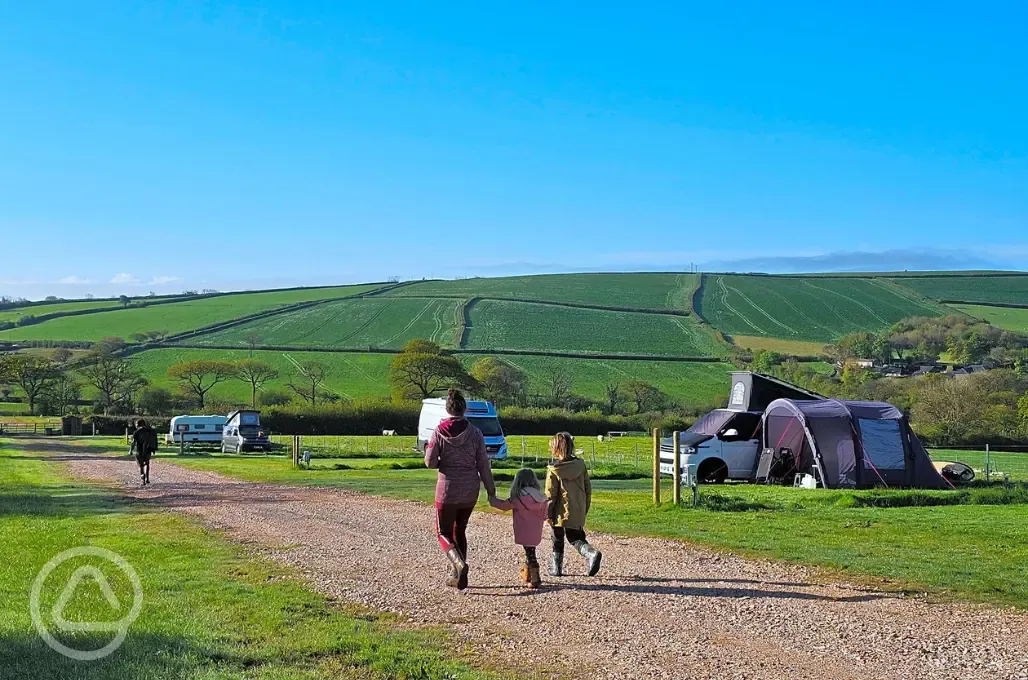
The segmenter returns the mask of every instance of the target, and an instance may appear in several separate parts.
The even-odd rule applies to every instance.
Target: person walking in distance
[[[136,423],[136,429],[132,437],[130,453],[134,454],[140,469],[141,481],[144,486],[150,483],[149,475],[151,459],[158,449],[158,438],[155,430],[148,425],[145,420],[139,419]]]
[[[565,540],[569,542],[585,560],[588,576],[595,576],[600,569],[603,554],[588,543],[585,531],[585,520],[591,504],[591,483],[585,462],[574,456],[574,440],[568,432],[560,432],[551,439],[550,447],[555,462],[548,466],[545,487],[545,492],[548,502],[548,518],[553,530],[553,545],[549,575],[556,577],[562,576]]]
[[[427,445],[425,453],[425,463],[428,468],[439,469],[435,497],[437,516],[437,533],[439,543],[451,564],[451,573],[446,585],[462,590],[467,589],[469,569],[466,530],[473,510],[478,500],[481,487],[484,483],[491,504],[496,498],[496,490],[482,432],[465,418],[466,401],[460,391],[450,388],[446,401],[446,410],[450,417],[440,422]]]

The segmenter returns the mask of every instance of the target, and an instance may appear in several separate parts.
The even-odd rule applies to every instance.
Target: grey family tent
[[[849,401],[829,399],[806,401],[778,398],[766,407],[762,421],[764,445],[778,453],[794,456],[796,472],[813,474],[825,488],[911,487],[933,489],[953,488],[951,484],[940,475],[901,411],[888,403]]]

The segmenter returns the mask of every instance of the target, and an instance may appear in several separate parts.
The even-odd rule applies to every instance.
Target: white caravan
[[[184,440],[185,443],[207,443],[217,445],[221,444],[224,427],[227,421],[227,416],[211,415],[180,415],[172,418],[170,423],[169,432],[166,436],[166,444],[177,444]],[[185,432],[179,432],[180,427],[185,428]]]

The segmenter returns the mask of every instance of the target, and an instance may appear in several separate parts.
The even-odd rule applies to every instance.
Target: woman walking
[[[467,588],[469,567],[466,529],[483,483],[491,503],[496,497],[495,486],[482,432],[465,419],[466,401],[459,390],[450,389],[446,401],[446,409],[450,417],[441,421],[426,447],[425,458],[426,467],[439,470],[435,498],[437,513],[437,531],[439,543],[451,564],[451,573],[447,585],[463,590]]]

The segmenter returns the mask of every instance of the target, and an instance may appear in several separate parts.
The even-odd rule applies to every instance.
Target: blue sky
[[[1028,10],[1023,3],[666,3],[366,3],[55,3],[3,3],[0,29],[0,294],[27,296],[312,284],[409,277],[595,269],[678,269],[697,263],[763,262],[852,251],[909,253],[913,269],[923,250],[954,266],[1028,266]]]

